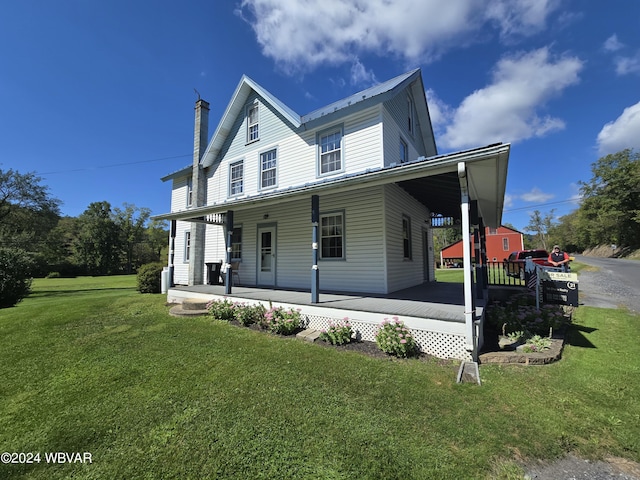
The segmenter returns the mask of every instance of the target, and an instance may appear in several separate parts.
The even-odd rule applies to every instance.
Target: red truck
[[[537,249],[535,250],[524,250],[512,252],[509,257],[504,259],[504,267],[506,275],[513,277],[517,277],[524,280],[525,276],[525,262],[527,258],[531,258],[532,261],[537,264],[546,267],[554,267],[548,260],[549,255],[547,251],[542,249]]]

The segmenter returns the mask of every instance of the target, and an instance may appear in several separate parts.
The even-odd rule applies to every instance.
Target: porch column
[[[230,295],[232,292],[232,271],[231,267],[232,251],[232,239],[234,222],[233,219],[233,210],[226,211],[226,221],[225,228],[226,238],[225,243],[226,247],[225,268],[225,294]]]
[[[318,244],[319,236],[318,238],[319,222],[319,195],[312,195],[311,202],[312,240],[312,262],[311,285],[311,303],[319,303],[319,279],[318,256]]]
[[[461,190],[461,207],[463,258],[464,294],[465,314],[466,349],[471,352],[474,361],[477,361],[477,356],[475,336],[475,307],[473,293],[473,279],[472,279],[470,221],[470,202],[467,181],[466,163],[462,162],[458,162],[458,173]]]
[[[169,262],[168,266],[169,274],[169,287],[175,287],[174,278],[174,272],[175,250],[175,246],[176,228],[177,224],[176,220],[171,220],[170,225],[169,253]]]
[[[484,221],[482,217],[479,218],[480,241],[482,264],[482,274],[484,289],[488,289],[489,283],[489,277],[488,264],[486,242],[486,227]]]

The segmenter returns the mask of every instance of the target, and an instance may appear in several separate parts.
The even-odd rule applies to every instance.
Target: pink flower
[[[400,342],[402,344],[406,344],[407,342],[407,340],[403,339],[401,339]]]

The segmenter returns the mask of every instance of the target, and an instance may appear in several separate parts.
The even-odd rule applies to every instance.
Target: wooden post
[[[311,211],[312,231],[312,256],[311,291],[311,303],[319,303],[319,271],[318,264],[319,218],[319,195],[313,195],[311,205],[312,213]]]
[[[232,292],[232,272],[231,268],[232,250],[232,238],[234,225],[233,216],[233,211],[229,210],[226,214],[226,242],[225,273],[225,294],[230,295]]]

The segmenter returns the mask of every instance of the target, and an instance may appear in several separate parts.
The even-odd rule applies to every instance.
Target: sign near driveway
[[[578,283],[577,274],[573,273],[569,273],[548,271],[540,271],[543,299],[543,303],[578,306]]]

